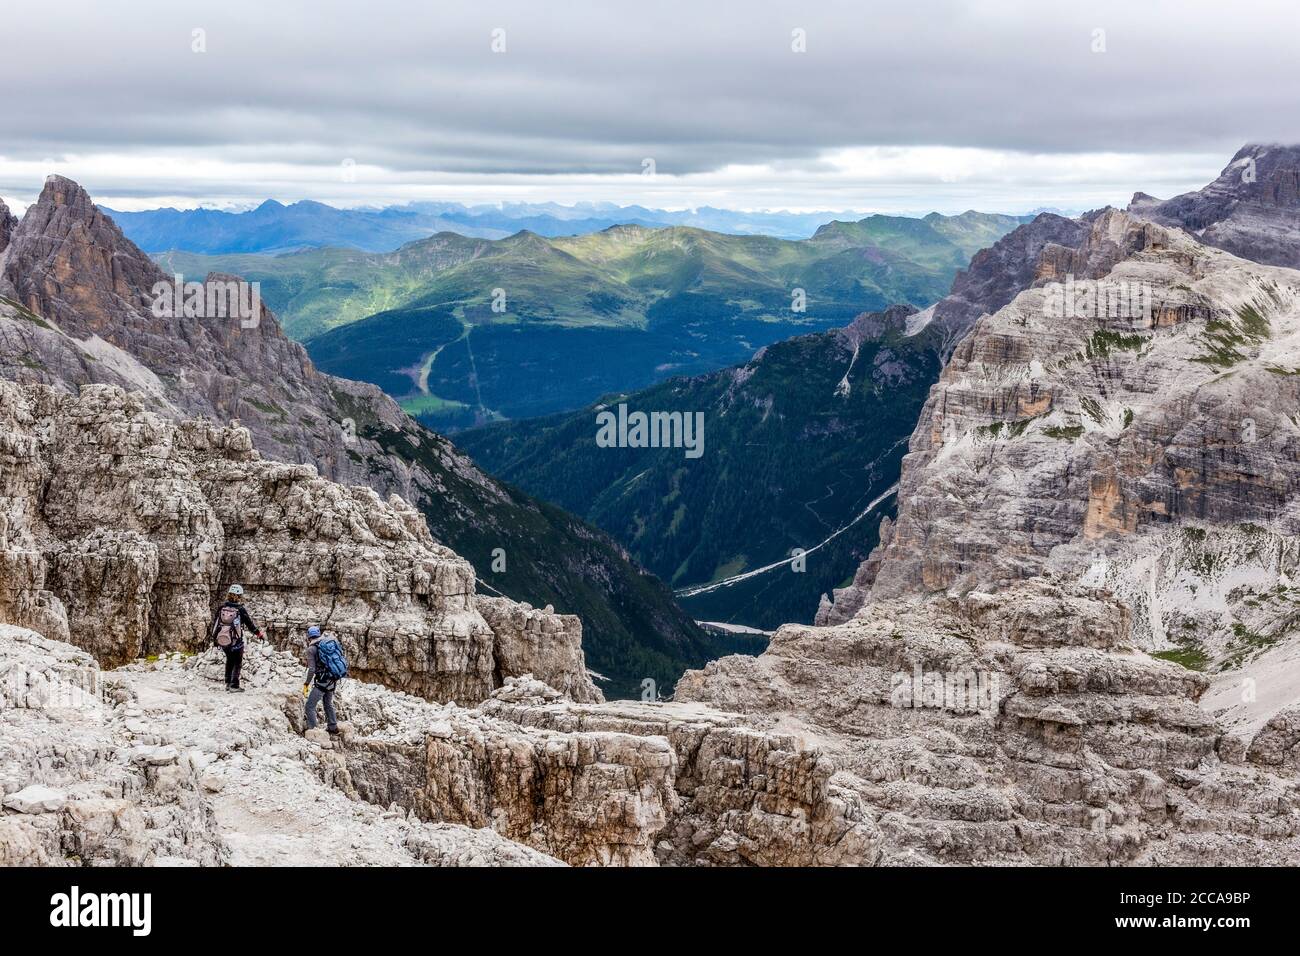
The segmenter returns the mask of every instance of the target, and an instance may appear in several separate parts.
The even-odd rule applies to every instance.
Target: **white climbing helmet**
[[[235,596],[242,596],[244,592],[242,586],[238,584],[233,584],[228,589],[228,594]]]

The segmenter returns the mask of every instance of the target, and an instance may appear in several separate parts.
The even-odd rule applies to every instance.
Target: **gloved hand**
[[[302,695],[305,700],[309,695],[309,685],[304,684],[302,690]]]

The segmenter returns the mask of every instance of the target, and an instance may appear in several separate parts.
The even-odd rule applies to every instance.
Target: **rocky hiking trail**
[[[743,717],[698,705],[605,703],[585,667],[580,620],[475,592],[473,568],[438,542],[404,500],[329,482],[312,468],[269,462],[253,451],[248,431],[195,420],[172,424],[117,387],[86,386],[74,397],[51,389],[0,382],[0,617],[13,626],[0,640],[0,656],[15,674],[56,673],[62,664],[102,677],[115,694],[106,725],[89,710],[49,708],[29,695],[0,716],[3,767],[24,768],[3,779],[6,798],[33,786],[80,790],[118,824],[87,829],[82,799],[65,797],[68,808],[0,817],[0,861],[31,862],[169,863],[302,858],[323,799],[349,832],[372,829],[350,861],[416,859],[431,862],[549,862],[612,865],[850,862],[875,858],[859,807],[831,784],[832,765],[788,735],[755,730]],[[346,743],[295,738],[302,672],[296,658],[307,623],[318,621],[343,642],[352,672],[339,713],[354,729]],[[246,660],[248,693],[211,696],[222,664],[203,636],[215,585],[238,578],[269,640]],[[76,732],[50,749],[49,728]]]
[[[46,812],[0,815],[0,863],[65,862],[176,865],[362,866],[560,864],[556,860],[482,830],[420,821],[406,811],[353,800],[320,778],[321,753],[337,745],[321,730],[304,738],[287,714],[301,670],[289,656],[255,643],[246,651],[247,692],[226,693],[218,651],[194,657],[172,654],[151,662],[136,662],[103,675],[104,699],[80,698],[76,709],[26,708],[10,694],[0,728],[0,745],[6,757],[25,750],[29,763],[5,761],[5,804],[11,811],[14,795],[39,785],[54,794]],[[62,861],[40,853],[23,833],[55,827],[60,840],[49,848],[65,854]],[[0,636],[39,651],[59,651],[57,644],[7,627]],[[18,670],[7,653],[0,665],[11,689]],[[94,664],[64,651],[85,670]],[[102,795],[111,791],[134,798],[120,801]],[[36,682],[38,695],[50,691],[50,683]],[[28,775],[46,779],[48,784],[28,784]],[[169,804],[186,807],[186,814],[172,814]],[[30,659],[22,672],[30,681]]]
[[[576,704],[528,675],[512,679],[476,708],[434,703],[364,682],[347,680],[339,692],[340,737],[302,729],[301,666],[294,656],[257,642],[249,647],[242,695],[224,691],[220,653],[169,654],[102,672],[85,652],[19,628],[0,626],[0,767],[0,865],[654,865],[811,864],[869,860],[876,853],[855,803],[830,783],[831,765],[788,734],[753,730],[737,717],[700,704]],[[92,675],[103,693],[70,697],[60,691],[76,676]]]
[[[155,664],[129,666],[129,683],[137,702],[125,711],[125,727],[143,741],[162,740],[193,754],[204,764],[200,786],[212,796],[217,835],[230,849],[230,865],[321,866],[366,865],[416,865],[428,862],[408,846],[415,832],[428,827],[407,819],[407,813],[356,802],[322,783],[314,769],[322,747],[333,746],[329,740],[299,738],[285,717],[285,690],[274,686],[250,687],[243,694],[226,693],[218,673],[204,674],[178,657]],[[247,651],[250,663],[270,664],[272,654],[256,644]],[[486,854],[475,862],[490,862]]]

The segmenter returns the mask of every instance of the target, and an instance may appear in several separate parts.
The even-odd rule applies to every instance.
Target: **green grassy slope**
[[[523,418],[579,408],[607,391],[641,389],[673,375],[700,373],[743,361],[760,347],[800,334],[844,325],[856,315],[902,301],[921,307],[942,297],[975,248],[990,243],[1019,222],[1013,217],[968,213],[958,217],[871,217],[855,223],[830,222],[807,241],[730,235],[689,227],[648,228],[629,224],[579,236],[546,238],[527,232],[492,241],[441,234],[383,255],[324,248],[276,257],[166,255],[163,262],[182,272],[229,271],[262,283],[262,298],[281,315],[290,334],[305,340],[315,362],[325,371],[378,384],[433,428],[450,431],[502,418]]]

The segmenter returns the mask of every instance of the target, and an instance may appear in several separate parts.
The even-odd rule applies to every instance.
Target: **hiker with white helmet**
[[[320,627],[313,625],[307,629],[306,664],[307,668],[302,693],[306,699],[305,710],[306,726],[308,730],[315,729],[317,722],[316,711],[319,704],[323,702],[328,733],[336,736],[339,732],[334,704],[334,694],[339,680],[347,676],[347,666],[340,643],[332,637],[323,639]]]
[[[243,692],[240,681],[244,644],[243,632],[246,628],[260,639],[263,635],[242,603],[243,587],[234,583],[228,590],[225,600],[216,611],[210,630],[211,640],[226,654],[225,679],[227,692]]]

